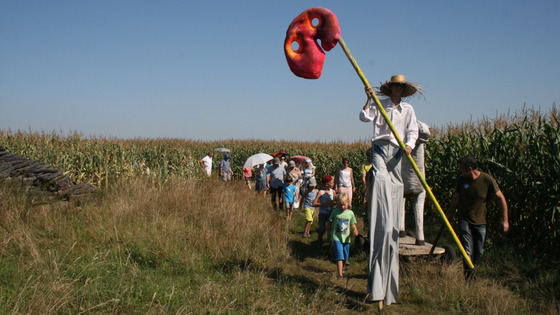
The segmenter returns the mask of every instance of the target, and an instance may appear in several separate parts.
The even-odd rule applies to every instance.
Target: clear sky
[[[287,28],[293,19],[308,7],[320,6],[332,10],[338,18],[342,37],[371,84],[377,86],[395,74],[405,74],[408,80],[420,83],[425,88],[425,98],[409,98],[419,120],[437,127],[521,109],[525,105],[547,111],[560,99],[560,1],[545,0],[509,1],[474,0],[470,1],[435,0],[431,1],[316,1],[294,0],[270,1],[154,1],[135,0],[109,1],[54,1],[2,0],[0,4],[0,129],[68,132],[77,131],[87,136],[126,138],[180,138],[200,140],[249,139],[319,141],[351,141],[368,139],[372,133],[371,125],[359,121],[358,114],[366,99],[362,83],[339,46],[327,53],[322,77],[317,80],[300,79],[292,74],[284,57],[283,44]]]

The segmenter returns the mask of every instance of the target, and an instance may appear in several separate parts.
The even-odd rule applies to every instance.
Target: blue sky
[[[366,99],[363,85],[339,46],[327,53],[322,76],[319,80],[303,80],[290,73],[283,51],[285,33],[292,20],[307,8],[318,6],[332,10],[339,20],[341,35],[369,81],[374,86],[398,73],[420,83],[425,88],[425,98],[409,98],[419,119],[435,127],[519,110],[525,105],[547,111],[560,99],[560,1],[357,1],[142,1],[0,1],[0,129],[68,132],[77,131],[85,135],[122,138],[180,138],[201,140],[246,139],[318,141],[350,141],[370,139],[372,127],[358,120],[358,114]]]

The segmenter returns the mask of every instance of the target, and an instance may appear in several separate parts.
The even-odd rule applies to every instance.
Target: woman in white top
[[[348,194],[350,205],[352,205],[352,200],[353,192],[355,192],[355,187],[354,180],[353,169],[349,167],[349,161],[346,157],[341,160],[343,165],[335,175],[335,190],[337,194],[344,193]]]
[[[315,176],[315,165],[314,167],[310,159],[307,159],[305,162],[305,167],[303,171],[304,177],[304,181],[306,184],[308,180],[309,182],[309,179]]]

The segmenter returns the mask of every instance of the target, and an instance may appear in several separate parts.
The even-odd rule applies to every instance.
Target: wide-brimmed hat
[[[410,82],[406,81],[405,75],[398,74],[391,77],[390,81],[387,81],[379,87],[379,92],[384,95],[391,96],[391,87],[390,89],[391,84],[400,84],[404,85],[404,89],[402,97],[407,97],[412,95],[416,93],[422,94],[423,89],[415,82]]]

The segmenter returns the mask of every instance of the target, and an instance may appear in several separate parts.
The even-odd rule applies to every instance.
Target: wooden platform
[[[409,236],[399,237],[399,255],[404,256],[417,256],[428,255],[433,245],[425,241],[425,245],[421,246],[415,245],[416,239]],[[446,249],[437,246],[434,250],[434,255],[439,255],[444,253]]]

